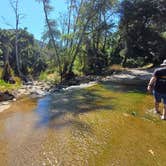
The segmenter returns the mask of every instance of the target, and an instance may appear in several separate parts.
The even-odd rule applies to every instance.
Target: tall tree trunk
[[[22,76],[22,74],[20,68],[20,61],[18,51],[18,25],[15,27],[17,27],[16,30],[15,36],[16,35],[15,39],[16,37],[15,42],[15,53],[16,59],[16,63],[18,74],[21,78]]]
[[[18,36],[19,26],[18,28],[20,19],[20,14],[18,10],[19,10],[18,7],[19,0],[15,0],[15,1],[10,0],[10,4],[14,12],[15,16],[15,52],[16,60],[16,64],[18,75],[22,78],[23,78],[23,74],[21,73],[20,66],[20,58],[18,52]]]
[[[88,20],[86,24],[87,25],[85,25],[80,37],[80,38],[75,51],[72,59],[69,67],[68,73],[71,73],[73,69],[74,62],[79,51],[81,43],[82,43],[83,36],[85,31],[88,24]]]
[[[44,11],[45,15],[45,19],[48,27],[50,38],[51,40],[56,54],[58,63],[58,68],[60,76],[61,81],[62,83],[62,68],[59,55],[58,54],[57,48],[56,47],[54,38],[52,30],[50,24],[48,17],[48,15],[46,7],[46,0],[42,0],[43,4]]]

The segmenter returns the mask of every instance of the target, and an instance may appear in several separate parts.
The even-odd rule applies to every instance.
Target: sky
[[[20,14],[21,12],[24,16],[24,17],[20,22],[20,28],[24,28],[26,27],[28,31],[29,32],[34,35],[35,38],[39,40],[41,39],[42,33],[44,30],[44,26],[45,22],[44,19],[44,15],[43,11],[42,4],[40,4],[34,0],[19,0],[19,4]],[[15,24],[15,20],[14,13],[10,5],[9,0],[0,0],[1,1],[0,14],[0,28],[3,29],[11,29]],[[51,17],[59,19],[59,12],[63,12],[67,9],[66,8],[65,0],[51,0],[51,5],[53,5],[55,10],[53,12]],[[10,26],[8,25],[6,24],[10,24]]]

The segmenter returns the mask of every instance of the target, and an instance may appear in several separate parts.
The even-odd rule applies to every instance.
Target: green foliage
[[[13,79],[17,82],[14,84],[6,83],[4,80],[0,79],[0,89],[1,93],[3,91],[9,90],[7,91],[13,91],[11,90],[16,89],[20,87],[21,85],[21,80],[17,77],[16,77]]]
[[[54,84],[61,82],[60,81],[60,77],[57,71],[57,69],[53,69],[51,70],[47,70],[40,73],[39,80],[44,81],[50,82]]]
[[[47,80],[48,73],[46,72],[41,72],[39,78],[41,80]]]
[[[148,0],[124,0],[121,4],[120,15],[121,13],[120,27],[120,31],[122,40],[122,44],[125,51],[123,56],[124,58],[123,65],[127,65],[127,59],[132,59],[136,61],[141,58],[144,63],[148,63],[152,62],[156,65],[160,63],[164,58],[165,60],[166,44],[166,40],[161,34],[166,31],[165,30],[166,25],[165,21],[162,21],[166,19],[165,18],[166,5],[165,1],[159,0],[150,1]]]
[[[83,64],[81,62],[80,58],[77,57],[77,58],[74,63],[73,71],[76,75],[80,76],[83,75],[82,68],[83,68]]]
[[[43,8],[45,12],[45,18],[46,24],[42,39],[45,42],[42,46],[36,42],[32,34],[28,33],[26,29],[19,29],[18,34],[18,53],[20,60],[20,68],[22,73],[26,76],[32,75],[36,77],[40,76],[40,80],[59,80],[59,76],[64,76],[73,72],[78,75],[87,74],[103,74],[110,65],[117,64],[121,64],[127,67],[134,67],[143,66],[150,63],[157,65],[165,58],[166,46],[166,21],[165,17],[166,5],[165,1],[161,0],[156,0],[152,1],[146,0],[126,0],[120,1],[119,11],[120,17],[119,29],[115,29],[117,22],[117,16],[115,12],[118,0],[107,0],[96,1],[92,0],[80,1],[82,0],[74,1],[72,0],[68,1],[68,9],[58,22],[50,17],[50,13],[53,9],[50,1],[38,0],[43,3]],[[0,29],[0,64],[5,69],[6,75],[18,75],[17,71],[15,49],[15,30],[4,30]],[[60,24],[60,29],[57,28]],[[11,70],[12,72],[6,72]]]
[[[33,35],[29,34],[26,30],[27,29],[19,29],[18,34],[18,54],[20,58],[20,68],[22,73],[26,76],[31,75],[35,75],[35,76],[39,75],[41,71],[45,70],[46,66],[47,66],[44,57],[43,59],[43,54],[45,53],[41,53],[41,51],[40,47],[35,41]],[[0,44],[1,56],[0,60],[2,64],[4,69],[5,77],[9,77],[9,78],[15,74],[17,75],[16,57],[15,52],[15,34],[14,30],[1,30],[0,28]],[[14,72],[9,72],[9,71],[13,71]],[[12,70],[10,69],[11,67],[12,69]]]

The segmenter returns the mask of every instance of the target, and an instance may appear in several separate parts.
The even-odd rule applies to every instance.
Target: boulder
[[[7,91],[3,92],[0,92],[0,102],[3,101],[13,100],[15,97],[15,96],[11,94]]]

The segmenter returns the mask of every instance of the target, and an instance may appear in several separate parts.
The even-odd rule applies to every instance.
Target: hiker
[[[150,80],[147,88],[148,91],[151,92],[153,91],[153,93],[155,100],[155,113],[160,113],[159,108],[159,104],[160,104],[162,100],[164,104],[164,107],[163,112],[161,118],[162,120],[166,120],[166,58],[160,66],[162,67],[156,69],[153,74],[153,75]]]

